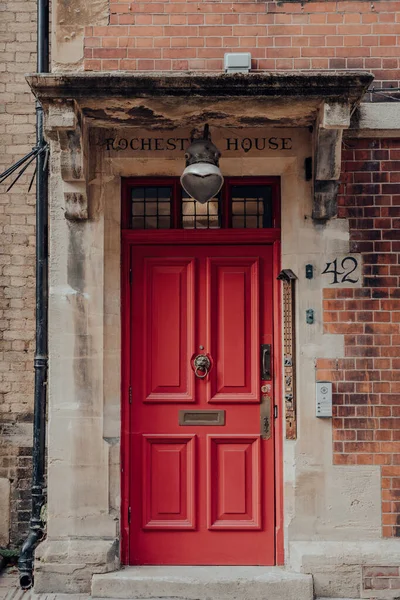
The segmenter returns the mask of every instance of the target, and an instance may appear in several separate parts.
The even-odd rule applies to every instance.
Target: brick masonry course
[[[224,52],[250,52],[252,56],[252,69],[269,70],[328,69],[363,69],[375,73],[375,87],[399,86],[400,78],[399,58],[400,14],[400,2],[393,1],[367,2],[348,1],[306,2],[262,2],[242,1],[234,4],[224,1],[203,3],[168,0],[162,2],[110,1],[109,26],[91,26],[85,28],[84,69],[97,71],[102,70],[222,70]]]
[[[400,590],[400,575],[398,566],[387,566],[379,567],[375,566],[371,567],[363,567],[362,574],[362,583],[364,592],[371,593],[375,590],[377,591],[388,590]]]

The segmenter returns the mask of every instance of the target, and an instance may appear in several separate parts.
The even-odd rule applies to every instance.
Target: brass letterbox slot
[[[184,426],[221,426],[225,425],[225,410],[179,410],[179,425]]]

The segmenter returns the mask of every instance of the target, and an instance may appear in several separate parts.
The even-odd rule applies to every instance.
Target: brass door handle
[[[260,348],[261,354],[261,380],[272,380],[271,369],[271,344],[262,344]]]

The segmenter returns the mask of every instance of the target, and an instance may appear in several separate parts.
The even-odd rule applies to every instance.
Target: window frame
[[[151,231],[144,229],[137,230],[130,227],[131,213],[131,190],[135,187],[172,187],[171,224],[171,229],[152,229],[152,232],[177,230],[188,231],[210,231],[210,229],[183,229],[182,224],[182,205],[181,186],[179,177],[138,177],[122,178],[121,229],[131,231]],[[272,195],[272,229],[278,229],[281,225],[280,202],[280,177],[273,177],[248,176],[244,177],[226,177],[221,192],[221,228],[211,228],[212,232],[227,229],[238,231],[243,229],[237,228],[232,228],[232,213],[230,205],[230,201],[233,185],[253,186],[267,185],[271,187]],[[250,231],[267,230],[271,228],[246,228]]]

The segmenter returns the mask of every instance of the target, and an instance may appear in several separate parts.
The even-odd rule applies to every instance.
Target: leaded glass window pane
[[[131,193],[131,227],[134,229],[171,229],[171,211],[172,187],[152,187],[142,186],[132,188]]]
[[[272,227],[272,191],[270,186],[246,185],[234,185],[231,189],[231,203],[232,219],[231,217],[232,228],[268,228]]]
[[[183,229],[217,229],[221,227],[221,219],[220,200],[219,198],[215,198],[204,204],[202,204],[189,197],[187,193],[183,191],[182,194],[182,225]]]

